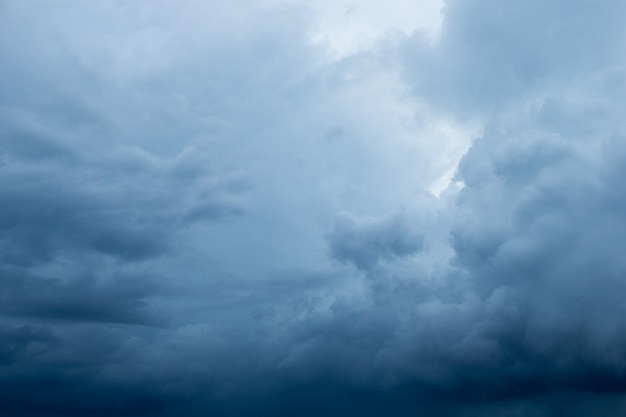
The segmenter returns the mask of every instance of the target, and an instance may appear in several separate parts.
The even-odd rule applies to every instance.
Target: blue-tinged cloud
[[[476,1],[448,0],[443,11],[445,21],[434,48],[417,36],[407,45],[404,55],[408,81],[418,96],[427,98],[430,104],[471,116],[478,112],[495,110],[514,97],[527,97],[564,88],[571,88],[578,78],[597,70],[624,63],[621,51],[623,32],[620,22],[626,12],[623,2],[615,0],[597,2],[583,0],[574,2],[559,0],[497,3],[489,0]]]
[[[58,7],[27,2],[0,5],[0,88],[0,410],[6,415],[155,415],[427,415],[474,416],[614,415],[626,409],[624,293],[626,130],[621,113],[625,103],[623,3],[616,1],[489,2],[449,0],[439,37],[430,42],[420,36],[389,38],[371,48],[335,61],[309,39],[312,19],[306,6],[246,2],[221,6],[198,2],[95,3],[88,7],[68,0]],[[459,133],[478,132],[447,188],[436,198],[425,191],[446,174],[445,161],[457,154],[444,144],[468,121],[480,127]]]
[[[380,261],[411,255],[419,251],[423,245],[423,237],[411,222],[399,215],[388,219],[360,218],[345,212],[338,215],[334,228],[328,239],[332,257],[340,261],[352,263],[359,268],[367,270],[374,266]]]

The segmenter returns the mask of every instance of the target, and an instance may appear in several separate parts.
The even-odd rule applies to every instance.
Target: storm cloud
[[[65,0],[45,4],[29,1],[0,3],[0,389],[0,414],[15,416],[119,415],[123,416],[280,415],[613,416],[626,410],[626,257],[626,123],[622,113],[626,105],[626,5],[620,1],[456,1],[405,5],[415,13],[413,26],[393,13],[382,14],[378,2],[343,3],[340,14],[327,3],[240,0],[230,5],[194,1],[82,2]],[[441,21],[426,27],[422,18],[441,8]]]

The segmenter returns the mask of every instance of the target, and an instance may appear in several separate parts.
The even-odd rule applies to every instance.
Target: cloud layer
[[[81,4],[68,0],[45,6],[29,1],[0,4],[0,167],[0,413],[18,416],[121,415],[349,415],[546,416],[550,415],[611,416],[626,408],[625,276],[626,126],[620,110],[626,105],[625,6],[619,1],[446,1],[436,37],[416,24],[411,35],[405,20],[388,17],[362,41],[343,42],[347,32],[333,31],[322,10],[299,2],[247,2],[218,6],[196,1]],[[341,16],[369,16],[375,2]]]

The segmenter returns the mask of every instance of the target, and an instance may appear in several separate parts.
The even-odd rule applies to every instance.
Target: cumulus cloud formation
[[[220,6],[198,1],[80,3],[69,0],[54,3],[4,2],[0,9],[0,216],[0,413],[14,416],[345,415],[546,416],[550,415],[613,416],[626,410],[625,274],[626,126],[620,110],[626,105],[625,6],[622,1],[456,1],[407,4],[416,23],[394,12],[376,19],[377,1],[339,10],[299,1],[242,1]],[[435,15],[440,5],[442,20],[429,25],[422,17]]]
[[[334,229],[329,238],[329,243],[332,257],[340,261],[349,262],[362,269],[368,269],[382,260],[410,255],[420,250],[423,245],[423,237],[416,231],[410,229],[415,226],[399,217],[389,219],[379,220],[372,218],[358,218],[350,213],[344,212],[338,214]]]

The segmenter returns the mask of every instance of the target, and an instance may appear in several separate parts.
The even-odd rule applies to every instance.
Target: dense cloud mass
[[[85,2],[66,0],[44,3],[27,0],[0,2],[0,367],[0,414],[11,416],[292,416],[418,416],[613,416],[626,412],[626,185],[626,55],[626,4],[619,0],[534,1],[448,0],[441,6],[441,24],[436,31],[383,19],[377,2],[347,3],[336,33],[324,18],[325,2],[239,0],[229,5],[197,1]],[[348,38],[347,28],[362,28],[364,42]],[[436,6],[423,2],[425,15]]]
[[[352,263],[359,268],[368,270],[381,260],[410,255],[420,250],[423,245],[423,237],[417,232],[410,229],[415,227],[409,221],[399,218],[380,220],[372,218],[356,218],[351,213],[339,213],[333,232],[329,237],[329,243],[332,255],[336,260]]]

